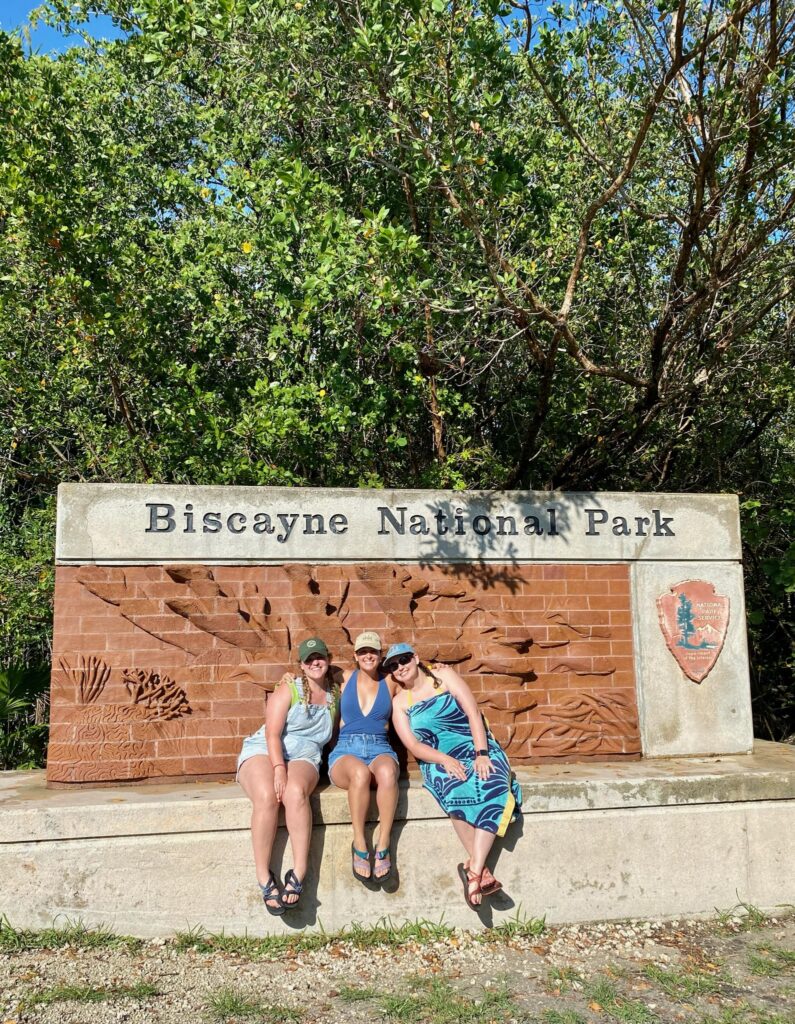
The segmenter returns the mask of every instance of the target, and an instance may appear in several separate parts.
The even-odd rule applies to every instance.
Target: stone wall
[[[51,738],[46,776],[51,784],[230,776],[243,737],[263,723],[265,693],[295,661],[299,642],[312,634],[325,638],[338,665],[352,665],[352,640],[361,629],[377,629],[386,643],[412,641],[423,659],[454,664],[467,679],[495,732],[514,763],[640,755],[633,655],[628,564],[459,564],[432,566],[364,563],[337,565],[204,566],[199,564],[131,567],[58,566],[56,579]]]

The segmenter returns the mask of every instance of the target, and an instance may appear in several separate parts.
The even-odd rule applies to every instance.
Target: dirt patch
[[[187,1021],[320,1022],[431,1024],[567,1024],[683,1022],[733,1024],[795,1024],[795,916],[768,918],[752,914],[707,921],[631,922],[549,928],[538,934],[502,935],[495,939],[473,932],[371,943],[366,932],[352,939],[328,940],[318,949],[253,949],[212,949],[212,941],[111,942],[94,949],[79,941],[57,948],[11,948],[0,954],[0,1020],[22,1024],[118,1024],[183,1024]]]

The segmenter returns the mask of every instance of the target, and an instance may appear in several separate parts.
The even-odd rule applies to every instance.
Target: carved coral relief
[[[173,679],[150,670],[135,670],[126,669],[123,673],[124,682],[134,704],[145,709],[145,717],[147,721],[156,720],[169,720],[182,717],[191,713],[191,708],[184,690],[175,683]]]
[[[637,728],[634,704],[623,694],[616,692],[582,690],[556,708],[542,712],[531,730],[532,754],[544,756],[560,756],[574,754],[624,753],[625,739],[630,745],[629,753],[637,750]]]
[[[281,673],[273,665],[294,663],[297,644],[308,635],[322,635],[340,663],[350,659],[353,638],[363,628],[376,628],[387,642],[396,639],[412,641],[425,659],[453,664],[469,679],[482,682],[475,686],[480,704],[494,724],[495,732],[514,757],[607,753],[621,748],[621,737],[633,736],[636,726],[634,703],[610,696],[603,683],[616,671],[613,659],[589,655],[587,646],[611,638],[609,626],[579,623],[576,610],[556,607],[552,597],[538,613],[537,626],[527,623],[528,615],[511,609],[512,598],[522,587],[521,569],[490,567],[487,578],[475,578],[470,567],[410,567],[380,563],[320,567],[302,564],[267,568],[264,580],[228,583],[209,566],[170,566],[146,579],[129,578],[121,568],[82,568],[77,581],[99,599],[115,607],[127,621],[169,645],[183,649],[188,663],[218,665],[214,678],[228,682],[244,680],[268,688]],[[174,682],[155,668],[124,672],[124,680],[132,699],[159,721],[188,713],[187,694]],[[531,728],[527,720],[540,703],[546,704],[546,690],[570,687],[572,679],[603,679],[599,690],[577,691],[559,707],[542,713]],[[237,664],[219,666],[220,653],[234,648]],[[163,572],[175,589],[163,596]],[[87,683],[84,692],[90,697],[93,684]]]
[[[74,658],[74,665],[70,665],[67,658],[59,658],[59,665],[68,678],[73,682],[76,693],[76,702],[82,704],[88,704],[97,700],[102,693],[110,676],[111,670],[107,664],[96,656],[85,657],[78,653]]]

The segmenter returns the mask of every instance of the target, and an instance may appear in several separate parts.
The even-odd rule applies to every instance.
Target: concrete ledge
[[[248,833],[249,803],[235,783],[87,790],[46,790],[42,773],[0,773],[0,909],[16,926],[43,927],[58,915],[82,918],[88,925],[106,924],[123,933],[150,936],[201,925],[215,931],[260,934],[303,927],[341,928],[355,920],[368,924],[390,915],[394,921],[429,918],[472,927],[479,920],[463,903],[454,866],[463,856],[448,822],[416,778],[402,786],[395,845],[401,881],[396,893],[370,892],[351,878],[349,817],[345,795],[328,786],[316,794],[311,877],[301,912],[280,920],[265,915],[255,887]],[[742,899],[767,908],[795,901],[791,854],[795,832],[795,748],[759,742],[753,755],[594,764],[542,765],[519,769],[527,815],[496,852],[496,867],[507,891],[478,915],[485,925],[520,912],[558,922],[707,913]],[[280,829],[274,863],[289,866],[285,830]]]

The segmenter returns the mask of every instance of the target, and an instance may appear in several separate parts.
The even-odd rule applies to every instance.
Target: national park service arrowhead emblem
[[[699,684],[713,668],[722,650],[729,622],[730,602],[728,597],[717,594],[713,585],[703,580],[690,580],[671,586],[670,591],[659,596],[657,602],[660,625],[668,648],[687,677]]]

